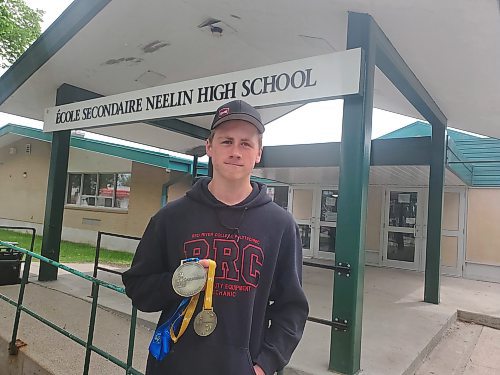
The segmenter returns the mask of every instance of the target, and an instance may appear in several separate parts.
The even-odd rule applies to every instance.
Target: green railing
[[[17,302],[1,294],[0,299],[1,299],[16,307],[16,313],[11,342],[9,344],[9,353],[14,356],[19,352],[16,343],[21,312],[24,312],[82,346],[85,347],[86,351],[83,374],[88,375],[90,363],[91,355],[93,351],[126,371],[125,374],[144,375],[139,371],[132,367],[137,314],[137,309],[132,306],[127,361],[124,362],[103,350],[93,345],[93,340],[98,301],[99,289],[101,286],[115,291],[121,294],[125,294],[124,288],[118,286],[92,277],[60,263],[37,254],[31,251],[18,247],[7,242],[0,241],[0,246],[25,254],[26,258]],[[28,280],[31,263],[32,258],[36,258],[53,266],[64,270],[76,276],[92,282],[92,300],[91,313],[88,332],[86,340],[78,337],[65,330],[65,329],[42,317],[23,305],[24,291]]]

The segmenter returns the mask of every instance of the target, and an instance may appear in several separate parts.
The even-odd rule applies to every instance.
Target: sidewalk
[[[364,309],[361,366],[363,374],[376,375],[388,375],[413,374],[445,333],[454,323],[457,309],[500,317],[500,284],[447,277],[441,279],[441,305],[422,303],[424,275],[416,272],[385,268],[367,267],[365,271]],[[316,375],[331,374],[328,370],[330,339],[330,328],[308,321],[303,339],[292,358],[289,367],[297,371],[287,372]],[[305,267],[303,283],[310,303],[310,316],[331,319],[333,275],[329,270]],[[78,301],[78,309],[90,311],[90,306],[84,307],[90,300],[90,283],[76,278],[64,272],[60,272],[58,281],[40,283],[34,277],[28,290],[36,290],[35,294],[52,294],[58,291],[67,298]],[[127,321],[127,317],[130,312],[130,302],[126,297],[102,287],[98,303],[105,308],[98,314],[110,319]],[[136,363],[144,362],[149,339],[159,314],[141,314],[140,318],[142,323],[137,330],[140,338],[136,344]],[[44,311],[50,316],[63,309],[69,310],[68,302],[54,301],[45,305]],[[120,276],[100,271],[98,277],[106,281],[121,285]],[[70,321],[86,328],[88,324],[88,316],[77,315]],[[23,338],[33,347],[33,332],[23,331]],[[82,271],[91,273],[92,265],[69,265]],[[6,294],[7,289],[12,294],[17,287],[0,287],[0,293]],[[15,309],[0,301],[0,312]],[[128,330],[124,325],[123,331],[114,333],[123,337],[128,337]],[[95,372],[95,374],[114,374],[114,372]],[[4,334],[5,324],[0,329],[0,335]],[[25,323],[24,317],[21,322],[22,328]],[[31,270],[36,274],[36,266]],[[477,374],[470,371],[467,375]],[[7,319],[0,319],[0,323]]]

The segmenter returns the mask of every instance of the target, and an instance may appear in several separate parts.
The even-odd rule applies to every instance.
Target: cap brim
[[[233,120],[242,120],[250,123],[256,127],[260,134],[264,133],[265,129],[264,125],[258,120],[254,117],[250,115],[239,113],[235,113],[223,117],[221,118],[213,124],[212,125],[211,129],[213,130],[214,129],[218,126],[225,122]]]

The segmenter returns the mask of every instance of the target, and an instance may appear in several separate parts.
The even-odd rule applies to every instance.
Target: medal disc
[[[196,317],[194,323],[194,329],[196,333],[200,336],[207,336],[211,334],[215,330],[217,323],[217,316],[213,310],[202,310]]]
[[[207,274],[204,267],[197,262],[185,262],[178,267],[175,271],[172,278],[172,285],[175,292],[181,296],[186,297],[190,297],[199,293],[205,285],[207,277]]]

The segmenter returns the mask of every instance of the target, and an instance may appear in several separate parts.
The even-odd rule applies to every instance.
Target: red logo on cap
[[[228,107],[223,107],[225,108],[221,108],[218,113],[219,117],[222,117],[228,115],[230,110],[229,109]]]

